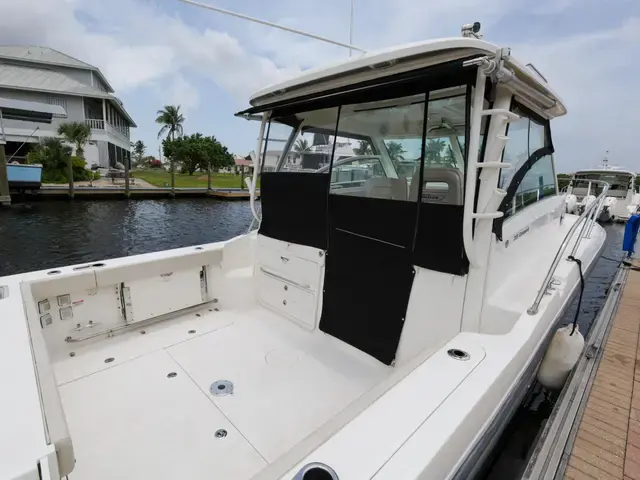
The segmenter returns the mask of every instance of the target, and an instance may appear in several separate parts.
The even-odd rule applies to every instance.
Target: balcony
[[[127,126],[117,126],[113,125],[107,121],[100,119],[93,119],[89,118],[85,119],[85,123],[93,130],[101,130],[114,136],[119,138],[123,141],[128,143],[130,138],[130,128]]]
[[[91,129],[104,130],[104,124],[105,124],[104,120],[100,119],[86,119],[85,122]]]

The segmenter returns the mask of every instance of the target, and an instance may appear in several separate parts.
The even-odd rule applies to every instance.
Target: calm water
[[[16,204],[10,208],[0,209],[0,276],[35,270],[144,253],[224,240],[246,232],[251,222],[251,215],[248,202],[220,201],[209,199],[168,199],[164,200],[149,200],[77,201],[73,202],[57,201]]]
[[[246,232],[251,220],[248,202],[227,202],[208,199],[178,199],[170,200],[43,202],[19,204],[7,209],[0,209],[0,276],[22,272],[124,256],[223,240]],[[518,474],[525,465],[528,453],[553,406],[553,399],[535,389],[526,404],[521,407],[501,442],[499,454],[488,475],[488,479],[518,478]],[[581,332],[586,333],[602,305],[622,254],[621,247],[624,227],[620,225],[607,225],[607,247],[587,282],[579,320]],[[577,301],[563,319],[567,323],[572,322]]]

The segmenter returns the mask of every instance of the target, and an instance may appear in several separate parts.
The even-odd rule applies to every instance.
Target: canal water
[[[248,201],[222,201],[203,198],[199,199],[124,200],[78,201],[47,201],[14,204],[11,208],[0,208],[0,276],[67,265],[126,256],[225,240],[246,232],[252,219]]]
[[[0,209],[0,276],[67,265],[144,253],[224,240],[246,232],[251,222],[251,215],[248,202],[233,202],[208,199],[166,199],[168,200],[44,202],[17,204],[9,208]],[[529,452],[550,412],[555,399],[538,388],[518,412],[502,439],[486,475],[491,480],[518,478],[518,474],[525,466]],[[603,254],[587,282],[579,316],[580,331],[586,333],[603,303],[618,265],[623,255],[621,248],[624,229],[623,225],[606,225],[607,241]],[[562,320],[569,324],[573,319],[577,301]]]

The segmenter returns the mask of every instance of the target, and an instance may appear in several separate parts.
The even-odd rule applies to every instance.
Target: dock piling
[[[9,205],[11,204],[11,198],[8,183],[8,179],[5,149],[3,140],[0,139],[0,206]]]

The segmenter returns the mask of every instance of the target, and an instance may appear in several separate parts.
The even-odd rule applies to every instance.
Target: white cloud
[[[199,106],[200,101],[200,97],[197,89],[180,74],[176,74],[170,80],[167,88],[163,89],[162,92],[166,104],[171,105],[180,105],[182,113],[188,116],[188,113]]]
[[[178,73],[198,72],[233,94],[245,97],[268,82],[274,82],[300,70],[296,67],[278,68],[273,61],[250,53],[234,38],[227,34],[208,29],[201,31],[189,26],[178,17],[163,13],[156,5],[119,0],[104,2],[91,2],[56,0],[22,0],[18,2],[1,0],[0,41],[6,44],[40,44],[55,48],[100,67],[116,89],[124,91],[131,90]]]

